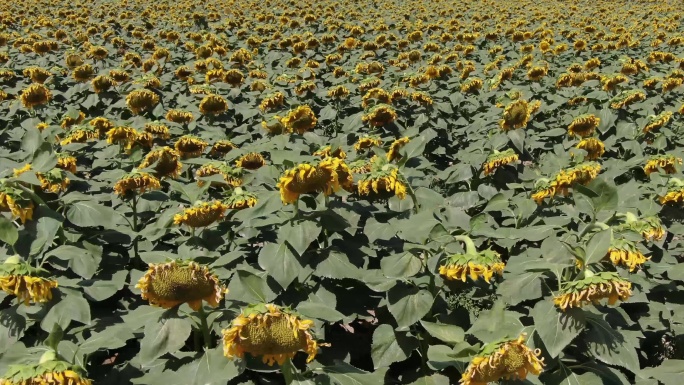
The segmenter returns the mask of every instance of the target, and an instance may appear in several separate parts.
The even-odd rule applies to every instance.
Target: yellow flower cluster
[[[602,272],[597,274],[588,274],[582,279],[565,283],[563,288],[558,295],[554,297],[554,304],[564,311],[569,308],[580,308],[586,304],[591,303],[597,304],[602,299],[608,299],[608,304],[613,305],[619,300],[626,301],[632,294],[630,282],[621,278],[617,273],[611,272]]]
[[[524,380],[529,373],[537,375],[543,370],[544,363],[542,358],[538,358],[541,354],[541,349],[532,350],[525,345],[526,334],[521,334],[518,339],[499,341],[485,345],[478,354],[470,363],[460,379],[459,384],[464,385],[485,385],[503,379],[519,379]]]

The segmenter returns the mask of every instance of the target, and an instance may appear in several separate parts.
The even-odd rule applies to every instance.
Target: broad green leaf
[[[296,224],[288,223],[281,227],[279,233],[279,240],[281,243],[288,242],[299,255],[302,256],[309,246],[319,235],[322,229],[316,222],[307,221]]]
[[[333,384],[342,385],[376,385],[384,382],[386,368],[378,369],[371,373],[357,368],[349,364],[339,360],[335,360],[335,365],[325,366],[320,370],[327,375]]]
[[[87,227],[102,226],[106,228],[112,228],[118,221],[119,214],[111,208],[104,206],[92,201],[79,201],[71,204],[66,213],[66,218],[72,223],[81,227]]]
[[[421,325],[426,329],[431,336],[436,338],[444,342],[451,344],[456,344],[462,342],[464,339],[465,333],[462,328],[454,325],[442,324],[433,323],[425,321],[420,321]]]
[[[585,264],[588,265],[602,260],[606,255],[611,245],[612,237],[612,229],[606,229],[595,233],[587,243],[585,250]]]
[[[420,290],[416,288],[409,288],[402,286],[397,286],[388,291],[388,299],[389,303],[388,308],[390,312],[394,317],[398,324],[398,331],[405,330],[423,317],[430,309],[434,300],[431,294],[426,290]]]
[[[584,327],[586,321],[582,310],[577,308],[572,308],[568,309],[564,312],[559,310],[554,304],[551,298],[543,299],[537,303],[530,313],[533,318],[535,327],[537,333],[544,343],[546,353],[552,358],[556,358],[571,341],[577,337]]]
[[[0,240],[1,240],[9,245],[14,245],[17,240],[19,236],[19,233],[16,226],[10,221],[3,216],[0,216]]]
[[[267,243],[260,252],[258,260],[260,267],[266,271],[270,276],[274,278],[284,290],[297,278],[302,267],[300,263],[290,247],[285,243],[278,244],[272,243]]]
[[[171,318],[160,321],[162,323],[155,321],[147,324],[145,328],[145,333],[143,338],[140,343],[140,358],[142,362],[147,363],[167,353],[173,353],[177,351],[184,345],[186,340],[190,334],[192,329],[190,320],[185,318]]]
[[[422,261],[411,252],[403,252],[405,253],[396,254],[386,257],[381,260],[381,268],[384,275],[390,278],[407,278],[416,275],[422,269]]]
[[[308,317],[316,318],[330,322],[336,322],[341,320],[346,317],[334,308],[323,303],[315,303],[311,301],[307,301],[300,303],[297,307],[297,311],[302,314]]]
[[[373,334],[373,341],[371,347],[371,357],[373,358],[374,368],[387,367],[394,363],[403,361],[408,358],[411,351],[418,347],[418,342],[416,338],[407,336],[403,333],[394,331],[393,327],[387,324],[383,324],[376,328]]]
[[[40,326],[45,331],[51,331],[54,325],[59,325],[62,329],[66,330],[73,320],[85,324],[89,324],[91,320],[90,306],[86,299],[76,294],[70,293],[60,299],[48,312],[42,320]]]
[[[684,360],[676,359],[666,359],[662,364],[657,367],[651,368],[646,368],[641,370],[641,375],[646,378],[653,378],[658,380],[665,384],[674,384],[680,382],[684,373]]]
[[[638,341],[628,334],[622,333],[603,318],[593,314],[587,313],[587,323],[589,328],[585,340],[589,347],[589,351],[599,360],[607,364],[619,366],[631,371],[636,370],[640,367],[636,349],[639,345]]]

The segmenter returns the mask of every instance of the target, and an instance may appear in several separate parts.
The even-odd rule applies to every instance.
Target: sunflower
[[[383,144],[380,138],[375,136],[366,136],[364,137],[360,137],[354,145],[354,149],[359,153],[361,153],[370,148],[375,147],[379,147]]]
[[[471,78],[461,85],[460,90],[461,93],[477,93],[481,89],[483,85],[483,81],[481,79],[477,78]]]
[[[649,258],[645,257],[643,253],[638,248],[635,242],[626,238],[622,238],[614,237],[611,242],[611,245],[604,259],[610,260],[615,266],[622,265],[628,268],[631,272],[642,266]]]
[[[102,60],[108,57],[108,51],[106,48],[99,46],[94,46],[89,49],[87,56],[92,58],[96,60]]]
[[[602,272],[595,274],[586,274],[586,271],[584,279],[564,283],[563,287],[559,294],[554,297],[554,304],[562,310],[575,307],[580,308],[589,303],[597,304],[602,299],[608,299],[608,305],[614,305],[618,300],[625,301],[632,295],[631,286],[631,282],[621,278],[616,272]]]
[[[465,283],[468,276],[474,281],[478,280],[481,276],[488,284],[495,273],[502,276],[505,265],[501,260],[500,256],[497,252],[490,249],[478,252],[473,245],[466,244],[466,254],[455,254],[448,256],[444,262],[439,268],[439,274],[443,276],[448,280],[459,280]]]
[[[176,150],[180,153],[183,159],[198,157],[202,154],[208,143],[201,139],[193,135],[184,135],[176,141],[174,146]]]
[[[236,167],[238,167],[250,170],[255,170],[260,168],[265,165],[265,160],[263,156],[259,153],[252,152],[244,155],[238,159],[237,159],[235,163]]]
[[[286,116],[281,121],[288,131],[300,134],[310,131],[314,128],[317,123],[317,119],[314,113],[308,105],[302,105],[293,110],[290,110]]]
[[[115,79],[105,75],[101,75],[94,78],[91,82],[91,84],[95,93],[99,94],[99,93],[108,91],[112,87],[116,84]]]
[[[551,181],[545,178],[541,178],[535,182],[535,188],[533,193],[531,197],[538,205],[542,204],[546,197],[552,198],[555,196],[557,189],[557,185],[556,181],[551,180]]]
[[[166,114],[165,118],[169,121],[180,124],[187,124],[193,120],[193,114],[190,112],[180,111],[182,110],[171,109]]]
[[[544,363],[543,358],[539,358],[542,352],[538,349],[533,351],[524,344],[527,335],[523,333],[519,338],[511,340],[501,340],[484,345],[476,357],[471,361],[466,370],[462,375],[459,385],[483,385],[503,379],[525,379],[529,373],[537,375],[543,370]]]
[[[109,76],[113,79],[119,84],[125,83],[125,82],[129,81],[130,77],[129,73],[124,70],[117,69],[113,69],[109,71]]]
[[[281,199],[284,204],[296,202],[301,194],[311,194],[321,192],[328,196],[336,192],[342,187],[340,183],[340,177],[337,170],[345,162],[336,158],[331,157],[321,160],[315,165],[304,163],[298,165],[286,171],[281,177],[276,187],[280,189]]]
[[[159,139],[165,140],[170,138],[169,128],[165,125],[155,121],[156,122],[151,122],[145,123],[144,127],[144,131],[154,136]]]
[[[69,69],[73,69],[79,66],[84,64],[83,59],[77,54],[73,52],[71,52],[65,56],[65,63]]]
[[[495,151],[488,156],[487,159],[483,165],[484,174],[489,175],[493,173],[498,168],[502,166],[507,165],[518,160],[519,159],[518,155],[511,148],[502,152]]]
[[[263,129],[265,129],[269,134],[274,135],[289,133],[292,133],[288,129],[282,122],[283,118],[278,115],[274,115],[266,120],[262,121],[261,125]]]
[[[82,112],[78,112],[78,114],[72,113],[66,114],[62,120],[61,125],[62,129],[67,129],[74,125],[81,124],[85,118],[86,117],[84,113]]]
[[[174,224],[179,225],[186,225],[191,228],[206,227],[223,218],[225,211],[228,208],[221,202],[217,200],[212,202],[197,202],[191,207],[184,209],[182,213],[176,214],[174,217]]]
[[[188,304],[193,310],[197,311],[201,308],[203,299],[210,306],[216,308],[228,290],[211,271],[208,267],[192,261],[176,260],[170,262],[158,264],[149,264],[148,270],[135,286],[141,290],[141,296],[143,300],[148,300],[151,305],[169,309],[184,303]]]
[[[93,69],[92,65],[88,64],[83,64],[73,69],[72,76],[77,82],[83,83],[88,81],[92,78],[95,73],[94,69]]]
[[[527,76],[529,80],[534,81],[538,81],[540,80],[548,74],[548,66],[532,66],[527,72]]]
[[[46,271],[33,267],[26,263],[22,263],[18,257],[9,257],[0,267],[0,288],[8,294],[16,296],[18,302],[27,305],[30,303],[44,303],[52,300],[52,289],[58,287],[57,281],[42,277]]]
[[[32,108],[46,104],[52,99],[52,94],[48,88],[41,84],[31,84],[28,88],[24,89],[21,94],[20,99],[22,103],[25,108]]]
[[[641,235],[646,241],[655,241],[660,240],[665,236],[666,232],[660,219],[656,216],[652,216],[641,219],[638,219],[631,211],[623,214],[617,214],[620,216],[624,216],[626,222],[614,227],[614,230],[618,232],[627,231],[632,231]]]
[[[665,93],[671,91],[680,86],[681,86],[684,81],[684,79],[678,78],[666,78],[668,79],[664,79],[661,85],[662,89],[662,92]]]
[[[665,111],[657,115],[650,115],[648,118],[648,122],[646,126],[641,130],[645,135],[661,128],[670,121],[673,115],[673,111]]]
[[[228,140],[218,140],[212,147],[210,151],[210,156],[220,157],[224,156],[232,150],[238,147]]]
[[[527,101],[523,99],[519,99],[507,105],[504,111],[502,119],[499,124],[501,128],[505,131],[513,129],[522,128],[526,127],[530,117],[529,105]]]
[[[603,142],[596,138],[591,137],[582,139],[576,146],[576,148],[584,150],[588,153],[585,159],[590,160],[595,160],[601,157],[605,152],[605,147]]]
[[[555,185],[555,192],[567,196],[569,188],[570,188],[575,184],[580,184],[585,185],[587,184],[597,177],[602,167],[596,162],[584,162],[575,166],[563,169],[556,174],[554,179]]]
[[[659,201],[661,204],[676,203],[684,203],[684,183],[680,180],[676,178],[671,178],[667,184],[667,191],[665,195],[659,197]]]
[[[370,106],[375,105],[381,103],[386,104],[390,104],[392,101],[392,97],[388,92],[381,88],[373,88],[368,90],[362,98],[362,106],[364,109]],[[408,91],[407,96],[408,98]]]
[[[243,359],[245,352],[255,357],[261,357],[263,362],[271,366],[275,363],[282,365],[288,359],[292,359],[299,350],[305,351],[308,355],[307,362],[311,362],[317,354],[318,344],[312,331],[313,321],[302,318],[294,311],[271,304],[260,304],[250,306],[243,310],[232,322],[230,328],[222,330],[224,349],[224,355],[229,358],[237,357]]]
[[[228,108],[228,104],[225,99],[221,96],[216,94],[211,94],[205,96],[200,103],[199,108],[200,112],[205,115],[218,115],[224,113]]]
[[[240,210],[253,207],[257,204],[258,201],[256,195],[245,191],[241,188],[237,186],[227,198],[223,200],[223,204],[229,209],[236,210]]]
[[[57,193],[61,191],[66,191],[71,181],[66,177],[65,171],[60,168],[55,167],[51,170],[45,173],[37,172],[36,175],[37,179],[41,182],[41,187],[44,192]]]
[[[134,128],[122,126],[123,127],[115,127],[109,130],[106,134],[107,138],[107,142],[110,144],[118,144],[124,146],[129,149],[133,142],[138,136],[138,132]]]
[[[408,137],[403,137],[394,141],[393,141],[386,155],[388,161],[400,160],[403,156],[398,151],[405,146],[410,140]]]
[[[126,103],[128,107],[134,115],[137,115],[144,111],[152,110],[159,102],[159,96],[155,92],[145,89],[138,89],[140,90],[135,90],[129,93],[126,98]]]
[[[224,82],[229,84],[234,87],[238,87],[243,83],[245,78],[244,74],[240,71],[236,69],[231,69],[224,72],[222,79]]]
[[[23,190],[14,186],[9,183],[4,183],[0,182],[0,212],[10,212],[13,218],[18,218],[22,223],[26,223],[26,221],[32,219],[34,208],[34,204],[29,195]]]
[[[161,188],[159,180],[151,174],[134,170],[118,180],[114,186],[114,190],[119,196],[124,197],[130,196],[133,193],[141,194],[149,190],[156,190]]]
[[[63,170],[68,171],[72,173],[76,173],[77,164],[77,159],[69,154],[63,153],[57,153],[57,162],[56,167],[57,167]]]
[[[325,146],[314,152],[312,156],[317,156],[323,159],[330,157],[334,157],[340,159],[346,159],[346,154],[341,147],[337,147],[333,150],[332,146]]]
[[[261,102],[258,108],[263,112],[274,110],[282,106],[284,102],[284,95],[279,91],[266,96]]]
[[[327,93],[327,96],[332,99],[338,99],[336,100],[347,98],[350,92],[348,88],[342,85],[338,85],[338,86],[330,88]]]
[[[69,131],[67,136],[62,140],[60,141],[60,145],[64,146],[73,143],[84,143],[89,140],[94,139],[98,139],[100,136],[100,132],[96,128],[87,126],[73,126]]]
[[[51,72],[40,67],[31,67],[24,69],[23,74],[31,79],[33,83],[38,83],[43,84],[48,78],[52,76]]]
[[[642,101],[646,100],[646,94],[640,90],[626,90],[621,92],[610,100],[610,108],[617,109],[624,108],[632,104]]]
[[[411,99],[415,102],[416,102],[424,106],[428,106],[433,104],[433,100],[427,93],[423,92],[413,92],[411,95]]]
[[[656,155],[651,157],[643,168],[647,176],[648,175],[652,174],[650,173],[657,172],[661,167],[666,174],[672,174],[676,172],[676,164],[682,165],[682,158],[675,157],[674,155]]]
[[[398,168],[394,165],[381,158],[374,158],[371,162],[368,172],[363,174],[362,179],[358,182],[357,193],[360,197],[370,200],[385,200],[395,196],[402,200],[406,198],[407,184],[403,176],[399,174]]]
[[[616,74],[614,75],[609,75],[601,76],[601,81],[604,91],[610,91],[614,90],[617,85],[628,81],[627,77],[621,74]]]
[[[182,166],[180,159],[180,154],[175,150],[167,146],[163,146],[155,149],[148,153],[138,167],[140,169],[148,168],[152,167],[155,171],[155,176],[158,178],[168,177],[173,178],[177,178],[181,172]]]
[[[220,186],[226,184],[235,187],[241,186],[243,182],[242,178],[243,172],[241,168],[237,168],[231,167],[227,162],[212,161],[207,163],[206,163],[199,168],[196,173],[196,178],[198,185],[203,186],[205,182],[198,178],[208,177],[215,175],[222,175],[223,179],[223,182],[218,182],[214,180],[210,181],[212,186]]]
[[[393,107],[387,104],[382,103],[376,105],[370,109],[367,113],[362,116],[362,121],[367,122],[373,126],[378,127],[384,126],[396,120],[397,115]]]
[[[568,127],[568,136],[573,137],[576,135],[580,137],[587,137],[592,135],[600,123],[600,118],[599,118],[592,114],[586,114],[575,117]]]
[[[42,356],[39,365],[10,365],[8,369],[0,381],[0,385],[32,385],[36,384],[47,385],[92,385],[92,381],[86,378],[82,372],[81,368],[70,364],[64,361],[58,360],[54,351],[49,350]],[[47,356],[50,359],[43,359]]]

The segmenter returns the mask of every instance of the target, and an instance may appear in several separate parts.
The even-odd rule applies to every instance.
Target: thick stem
[[[466,254],[469,255],[477,255],[477,249],[474,243],[470,237],[463,235],[457,235],[453,237],[457,240],[464,242],[465,246]]]
[[[138,242],[138,224],[137,201],[138,198],[136,193],[132,199],[133,222],[133,227],[132,229],[134,233],[133,245],[134,253],[134,257],[137,261],[139,257]]]
[[[200,325],[203,336],[204,341],[204,345],[207,349],[211,349],[212,345],[211,334],[208,326],[206,313],[204,311],[203,305],[200,305],[198,313],[200,319],[201,325]]]

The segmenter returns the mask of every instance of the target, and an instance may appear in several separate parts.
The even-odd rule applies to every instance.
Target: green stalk
[[[475,256],[479,253],[478,252],[476,247],[474,243],[470,237],[463,235],[457,235],[453,237],[458,241],[462,241],[465,245],[466,255]]]
[[[134,233],[133,245],[134,253],[134,257],[136,260],[139,258],[138,239],[138,222],[137,201],[138,197],[135,193],[132,199],[133,222],[133,227],[132,229]]]
[[[201,324],[200,327],[203,335],[204,343],[205,348],[210,349],[212,348],[212,343],[211,336],[207,321],[207,316],[204,310],[203,305],[200,305],[199,311],[198,311]]]

